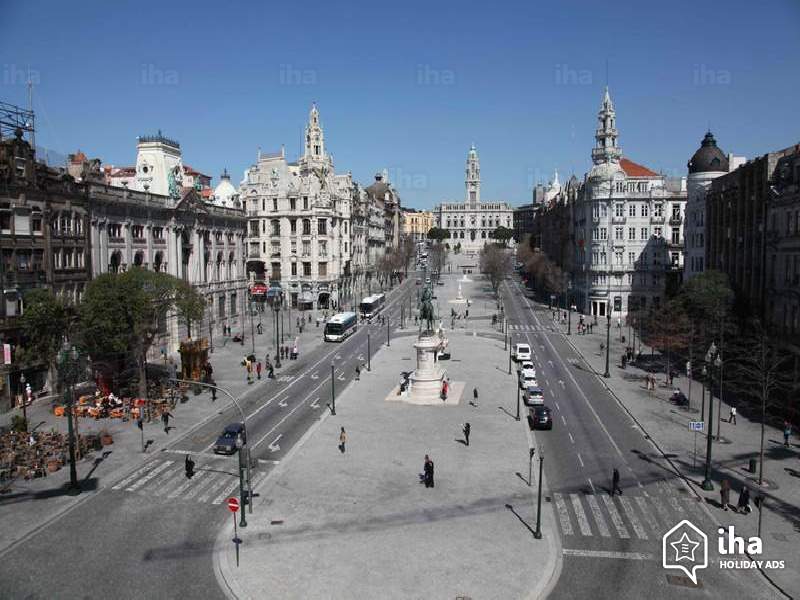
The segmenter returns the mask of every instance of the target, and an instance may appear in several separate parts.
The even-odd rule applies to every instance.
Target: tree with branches
[[[509,253],[504,249],[495,245],[486,245],[480,252],[480,264],[481,272],[488,276],[494,292],[497,294],[501,283],[511,273],[511,262]]]
[[[678,301],[671,301],[666,304],[662,310],[652,315],[649,330],[651,346],[658,348],[666,356],[665,371],[666,382],[668,382],[671,369],[671,360],[673,356],[688,347],[691,333],[691,323],[682,303]]]
[[[491,233],[491,237],[495,240],[503,247],[507,247],[508,240],[512,239],[514,235],[513,230],[503,226],[499,226]]]

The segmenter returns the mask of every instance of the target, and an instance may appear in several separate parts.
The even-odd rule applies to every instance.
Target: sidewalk
[[[696,381],[689,382],[684,373],[674,379],[672,387],[666,386],[664,373],[657,374],[657,387],[655,391],[647,391],[644,378],[647,372],[629,365],[623,371],[619,362],[626,345],[631,343],[628,328],[618,329],[612,318],[609,368],[610,378],[601,377],[605,370],[605,352],[599,349],[606,339],[605,318],[600,318],[592,334],[579,335],[575,326],[579,317],[573,314],[572,335],[564,337],[589,366],[672,465],[716,514],[720,525],[734,525],[738,536],[757,536],[758,509],[748,516],[720,510],[719,503],[720,481],[730,479],[732,489],[731,500],[735,503],[742,485],[750,485],[752,498],[757,490],[758,473],[749,473],[749,459],[759,457],[761,427],[757,414],[748,418],[740,412],[735,425],[728,423],[729,406],[722,402],[721,440],[714,440],[712,451],[712,476],[715,490],[706,492],[700,485],[704,477],[706,435],[689,431],[689,421],[707,421],[709,391],[705,390],[705,419],[700,413],[703,386]],[[800,565],[797,559],[797,549],[800,545],[800,466],[796,463],[800,455],[800,445],[793,443],[791,448],[784,448],[782,432],[767,425],[765,436],[764,489],[766,500],[762,521],[763,555],[756,558],[767,560],[785,560],[784,570],[771,569],[765,573],[782,589],[795,597],[800,596]],[[689,397],[691,387],[691,409],[678,407],[669,401],[673,388],[679,388]],[[536,311],[543,324],[553,324],[546,306],[536,304]],[[714,397],[714,435],[717,431],[718,399]],[[649,354],[651,348],[642,346],[642,354]],[[620,342],[620,334],[626,337],[626,343]]]
[[[397,383],[399,371],[414,368],[416,331],[398,335],[372,359],[372,372],[362,371],[360,382],[352,382],[337,400],[337,416],[326,413],[259,488],[260,497],[246,529],[241,530],[240,567],[236,566],[230,521],[218,537],[215,566],[221,587],[237,598],[279,597],[284,598],[538,598],[553,581],[557,572],[559,548],[552,508],[542,501],[542,540],[534,540],[536,480],[531,488],[515,472],[527,474],[530,433],[524,419],[517,423],[512,416],[516,400],[515,381],[505,373],[506,356],[501,342],[458,332],[450,336],[451,360],[444,364],[452,381],[466,383],[465,392],[458,406],[418,406],[383,400]],[[427,489],[418,481],[426,452],[435,463],[435,488]],[[457,294],[455,273],[437,291],[442,307]],[[470,447],[465,446],[461,429],[465,420],[471,423]],[[346,453],[337,449],[340,427],[347,429]],[[469,405],[475,385],[479,390],[479,408]]]

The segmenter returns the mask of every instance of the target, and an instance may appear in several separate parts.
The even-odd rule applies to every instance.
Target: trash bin
[[[749,458],[749,472],[752,473],[756,473],[757,465],[757,461],[755,458],[751,458],[750,460]]]

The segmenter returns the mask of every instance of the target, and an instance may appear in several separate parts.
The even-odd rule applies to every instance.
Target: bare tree
[[[671,360],[673,355],[689,347],[692,325],[682,305],[679,301],[673,301],[666,304],[663,310],[656,313],[652,316],[649,330],[651,345],[663,352],[666,358],[665,372],[667,383],[669,380]]]
[[[488,245],[483,248],[480,253],[480,270],[488,276],[494,292],[497,293],[502,282],[511,272],[511,267],[510,254],[506,250],[495,245]]]

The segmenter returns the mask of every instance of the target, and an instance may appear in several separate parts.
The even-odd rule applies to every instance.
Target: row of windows
[[[494,218],[490,217],[489,219],[483,218],[481,220],[481,227],[502,227],[501,218],[497,217]],[[463,218],[459,219],[452,219],[448,218],[446,222],[446,228],[457,227],[465,228],[465,221]],[[511,222],[511,218],[506,216],[506,226],[510,228]],[[470,223],[471,226],[476,226],[476,220],[473,216]]]
[[[632,217],[650,217],[650,207],[649,203],[634,203],[614,202],[614,217]],[[602,201],[596,201],[592,207],[592,215],[594,219],[604,218],[608,216],[608,205]],[[653,204],[652,217],[664,217],[664,205],[661,201]],[[681,203],[673,203],[671,206],[671,218],[678,219],[681,215]]]
[[[271,279],[278,280],[282,279],[281,268],[280,263],[272,263],[272,270]],[[328,275],[327,262],[319,262],[317,265],[317,275],[320,277],[327,277]],[[302,272],[302,276],[307,277],[312,276],[312,262],[301,262]],[[290,268],[290,275],[295,278],[298,274],[297,263],[291,263]]]
[[[260,233],[266,234],[269,229],[270,235],[277,236],[281,235],[281,221],[278,219],[273,219],[268,222],[267,220],[261,220],[261,228],[259,233],[259,221],[255,220],[250,221],[250,236],[256,236]],[[316,220],[317,226],[316,230],[318,235],[328,235],[328,219],[321,218]],[[312,229],[312,223],[311,219],[301,219],[301,231],[302,235],[311,235]],[[297,223],[298,219],[289,219],[290,234],[297,234]],[[348,221],[342,221],[343,234],[348,235]],[[335,226],[335,222],[331,220],[331,227]]]

